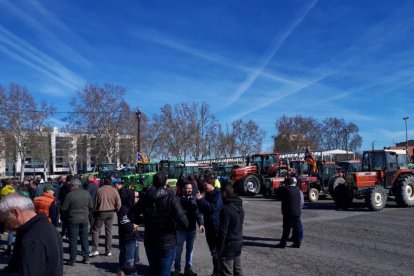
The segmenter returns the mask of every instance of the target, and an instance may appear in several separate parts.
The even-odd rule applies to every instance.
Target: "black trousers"
[[[280,243],[282,245],[286,246],[286,244],[290,234],[290,232],[293,228],[292,238],[293,236],[293,244],[299,246],[300,246],[303,238],[303,226],[299,216],[283,216],[283,230],[282,237]]]

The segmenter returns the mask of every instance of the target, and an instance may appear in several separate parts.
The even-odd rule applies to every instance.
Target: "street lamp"
[[[409,117],[403,117],[404,122],[405,120],[405,125],[406,139],[406,150],[408,150],[408,141],[407,126],[407,119],[408,121]]]
[[[142,113],[141,112],[138,107],[137,113],[136,111],[135,115],[136,113],[137,123],[137,152],[139,153],[141,152],[140,139],[140,118]]]

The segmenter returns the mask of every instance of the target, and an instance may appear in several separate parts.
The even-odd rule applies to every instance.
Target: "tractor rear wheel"
[[[332,198],[333,198],[333,196],[335,188],[346,183],[345,179],[342,177],[335,177],[333,178],[332,178],[329,184],[329,192]]]
[[[333,198],[336,205],[337,209],[348,209],[352,204],[353,198],[352,194],[350,190],[346,184],[341,184],[337,186],[336,186],[333,192]]]
[[[387,198],[386,192],[385,191],[382,187],[378,186],[374,186],[374,187],[369,188],[367,192],[365,194],[365,203],[369,210],[374,211],[378,211],[382,210],[385,206]]]
[[[261,184],[259,179],[257,176],[253,175],[250,175],[246,177],[243,183],[244,193],[247,195],[251,195],[253,196],[259,193]]]
[[[401,178],[397,186],[395,195],[395,199],[398,206],[403,207],[409,207],[414,206],[414,176],[412,175],[406,175]]]
[[[319,191],[315,188],[311,188],[308,192],[308,198],[310,202],[317,202],[319,198]]]

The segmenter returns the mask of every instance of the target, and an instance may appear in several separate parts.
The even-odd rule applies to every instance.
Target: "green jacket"
[[[90,195],[87,191],[80,188],[77,188],[67,194],[66,198],[62,207],[61,206],[61,210],[65,212],[69,223],[74,224],[80,223],[84,223],[88,222],[89,211],[93,209],[93,205],[92,200]]]

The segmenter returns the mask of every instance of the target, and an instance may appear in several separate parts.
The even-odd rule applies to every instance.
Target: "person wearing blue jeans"
[[[120,248],[119,261],[118,276],[130,275],[137,276],[136,264],[139,260],[138,228],[138,225],[132,223],[130,219],[131,215],[129,211],[138,200],[139,194],[131,190],[129,190],[134,199],[133,203],[129,198],[130,196],[126,194],[124,195],[120,195],[122,205],[117,214],[118,219],[119,235],[119,244]]]
[[[149,276],[170,276],[171,268],[175,257],[177,240],[176,237],[177,226],[186,228],[188,225],[188,220],[184,211],[177,197],[172,194],[170,190],[166,188],[166,182],[167,178],[165,172],[159,172],[154,175],[152,186],[147,189],[147,193],[142,196],[131,211],[133,223],[140,224],[143,218],[145,231],[144,236],[144,244],[149,264]]]
[[[182,194],[179,198],[182,206],[185,211],[189,224],[188,228],[177,228],[177,247],[174,266],[175,270],[174,272],[174,276],[180,275],[181,267],[181,257],[185,241],[186,245],[186,249],[185,260],[184,275],[189,276],[193,276],[198,275],[192,271],[192,258],[193,246],[196,235],[196,227],[198,223],[201,233],[205,232],[204,231],[204,223],[202,214],[198,210],[196,200],[192,193],[192,183],[188,181],[184,181],[182,189],[183,189]]]

